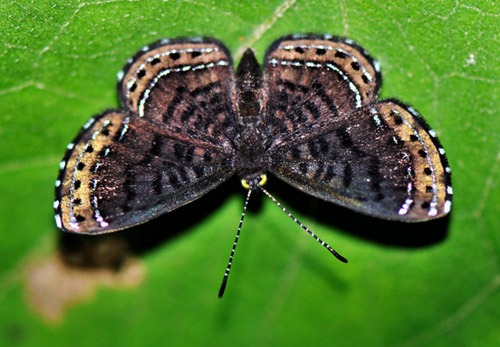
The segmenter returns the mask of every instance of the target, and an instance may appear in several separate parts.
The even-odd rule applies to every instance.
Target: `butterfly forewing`
[[[92,123],[75,141],[74,147],[70,149],[61,164],[61,170],[56,191],[56,218],[64,230],[85,233],[94,233],[107,232],[141,223],[185,204],[199,197],[215,187],[233,174],[232,159],[233,153],[224,151],[211,143],[195,142],[182,135],[175,134],[154,126],[148,121],[119,112],[110,112],[94,119]]]
[[[273,167],[271,171],[284,180],[310,194],[374,216],[390,219],[413,220],[424,220],[434,218],[447,213],[447,203],[451,198],[447,190],[450,185],[446,159],[439,153],[440,149],[426,129],[404,105],[388,102],[384,102],[351,114],[349,118],[337,117],[331,124],[315,134],[293,144],[282,145],[273,152],[272,157]],[[368,129],[371,136],[365,135]]]

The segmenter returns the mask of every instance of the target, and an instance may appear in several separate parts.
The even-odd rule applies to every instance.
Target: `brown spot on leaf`
[[[100,287],[117,288],[133,288],[139,286],[145,278],[145,267],[138,261],[130,258],[126,260],[120,270],[114,270],[110,268],[87,268],[68,266],[58,251],[45,259],[30,262],[24,271],[25,277],[25,291],[27,301],[30,307],[46,321],[53,324],[60,323],[64,318],[67,311],[73,306],[92,300]]]

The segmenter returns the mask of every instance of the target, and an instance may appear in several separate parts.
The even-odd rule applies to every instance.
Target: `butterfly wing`
[[[332,38],[306,36],[298,38],[287,37],[276,42],[268,53],[266,59],[265,76],[270,95],[282,95],[277,99],[270,98],[266,118],[275,139],[269,150],[271,158],[270,172],[301,190],[312,195],[376,217],[407,221],[421,221],[443,216],[450,211],[452,193],[450,171],[444,152],[435,135],[414,109],[394,100],[388,100],[377,103],[376,96],[381,79],[374,61],[357,46],[343,40]]]
[[[334,117],[343,117],[368,104],[374,100],[380,88],[381,76],[372,59],[359,47],[342,40],[334,38],[327,39],[323,36],[308,35],[304,36],[295,35],[282,37],[271,45],[265,57],[265,69],[264,78],[269,100],[265,117],[265,123],[271,127],[271,136],[278,138],[282,141],[294,141],[304,133],[314,132],[322,123],[328,123]]]
[[[234,128],[234,115],[231,102],[232,70],[230,58],[224,46],[210,39],[166,41],[154,44],[136,55],[119,75],[119,94],[126,111],[108,111],[90,120],[71,144],[60,166],[60,171],[56,185],[56,199],[54,204],[56,223],[60,229],[80,233],[97,233],[108,232],[142,223],[194,200],[223,182],[235,172],[233,165],[234,149],[228,135]],[[135,94],[131,90],[143,89],[141,93]],[[228,64],[217,64],[223,59]],[[217,57],[209,52],[219,52]]]
[[[232,97],[234,85],[232,60],[226,47],[219,41],[209,38],[197,38],[193,39],[165,39],[145,47],[132,58],[118,75],[118,92],[122,105],[140,118],[145,118],[161,126],[167,126],[177,132],[189,135],[190,137],[212,142],[224,147],[231,147],[231,140],[235,134],[235,120]]]

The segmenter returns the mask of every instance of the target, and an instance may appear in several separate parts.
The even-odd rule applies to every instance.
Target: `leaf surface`
[[[500,233],[500,98],[499,31],[500,9],[496,3],[482,0],[470,4],[459,1],[315,1],[293,0],[260,2],[192,0],[176,1],[4,1],[0,6],[0,158],[0,345],[151,345],[161,343],[175,346],[204,345],[276,346],[281,345],[417,346],[494,345],[500,340]],[[247,215],[224,299],[216,298],[240,214],[244,195],[235,179],[194,204],[126,234],[149,245],[136,255],[146,268],[146,279],[138,286],[129,289],[99,288],[89,300],[73,304],[56,327],[34,312],[27,300],[27,264],[43,262],[57,247],[58,234],[52,216],[53,184],[65,147],[91,115],[119,106],[115,89],[116,73],[139,48],[162,37],[210,35],[226,43],[237,61],[246,47],[253,47],[260,58],[273,40],[285,34],[304,32],[327,33],[352,38],[380,62],[384,79],[381,98],[396,97],[418,109],[437,132],[453,169],[454,205],[449,220],[411,225],[372,220],[304,196],[271,178],[267,187],[308,226],[350,260],[347,266],[335,260],[283,214],[271,201],[258,197]]]

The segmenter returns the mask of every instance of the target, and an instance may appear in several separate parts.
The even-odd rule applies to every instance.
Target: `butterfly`
[[[313,196],[374,217],[409,222],[425,221],[444,216],[450,212],[452,199],[451,172],[444,150],[435,134],[414,108],[394,99],[378,101],[377,97],[381,84],[380,64],[353,41],[329,35],[306,34],[280,37],[268,48],[262,69],[251,49],[246,50],[235,72],[229,51],[223,43],[212,38],[184,38],[164,39],[144,47],[130,59],[118,74],[118,94],[124,109],[109,110],[90,119],[67,148],[56,183],[55,219],[58,229],[74,233],[97,234],[114,231],[142,223],[198,199],[236,174],[248,191],[236,238],[219,295],[223,294],[249,198],[252,192],[260,191],[267,195],[296,222],[341,261],[348,262],[300,222],[264,189],[268,173]]]

